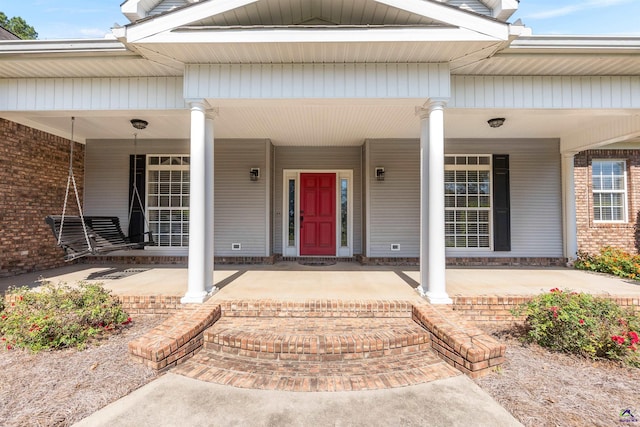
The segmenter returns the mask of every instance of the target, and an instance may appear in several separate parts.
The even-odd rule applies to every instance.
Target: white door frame
[[[282,220],[282,252],[284,257],[300,257],[300,174],[305,173],[334,173],[336,176],[336,252],[333,256],[340,257],[353,257],[353,170],[349,169],[283,169],[283,177]],[[347,246],[342,246],[341,231],[341,211],[342,213],[341,193],[342,181],[347,179]],[[289,246],[289,181],[293,179],[295,182],[295,200],[294,215],[295,229],[294,246]]]

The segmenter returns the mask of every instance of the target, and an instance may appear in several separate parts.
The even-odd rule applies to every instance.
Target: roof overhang
[[[452,74],[497,75],[583,75],[587,76],[604,75],[618,76],[623,75],[637,75],[640,68],[640,37],[616,36],[521,36],[493,56],[458,67],[452,67]]]
[[[214,16],[245,7],[260,0],[221,0],[195,3],[187,7],[180,8],[172,12],[150,17],[114,31],[117,37],[124,40],[128,43],[136,43],[141,42],[148,38],[161,34],[173,34],[182,27],[187,27],[201,21],[205,18]],[[374,4],[386,5],[394,9],[411,13],[435,21],[442,26],[456,28],[473,32],[499,40],[507,40],[509,36],[509,25],[503,22],[431,0],[374,0]]]

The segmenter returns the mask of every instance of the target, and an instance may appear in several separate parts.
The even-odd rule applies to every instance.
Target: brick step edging
[[[180,311],[144,335],[128,343],[129,354],[134,359],[153,369],[162,371],[182,363],[200,350],[204,343],[204,331],[218,320],[221,316],[220,306],[207,302],[195,309]]]
[[[441,311],[432,305],[426,305],[414,306],[414,320],[432,333],[432,347],[446,362],[473,378],[481,377],[497,366],[503,363],[505,359],[506,345],[502,344],[478,328],[469,325],[461,326],[451,314],[447,315],[446,311]]]
[[[430,349],[423,352],[390,357],[385,363],[369,359],[362,359],[350,361],[325,361],[318,363],[311,361],[288,361],[247,359],[237,356],[220,355],[205,349],[186,363],[176,368],[175,373],[203,381],[242,388],[302,392],[322,392],[376,390],[408,386],[453,377],[461,374],[458,370],[445,363]]]
[[[374,313],[379,313],[382,318],[392,312],[392,317],[405,317],[409,307],[411,317],[431,334],[431,346],[446,362],[472,377],[482,376],[504,361],[506,347],[476,328],[462,328],[451,319],[455,316],[438,310],[429,304],[420,304],[414,305],[405,301],[350,301],[311,301],[294,303],[269,301],[229,302],[215,302],[211,300],[196,309],[181,311],[153,330],[129,344],[129,351],[133,358],[156,370],[163,370],[183,362],[200,350],[204,342],[204,331],[224,315],[231,313],[247,316],[254,312],[265,317],[267,313],[289,316],[304,317],[304,310],[311,308],[308,317],[333,316],[337,313],[333,310],[334,305],[342,317],[370,316]]]

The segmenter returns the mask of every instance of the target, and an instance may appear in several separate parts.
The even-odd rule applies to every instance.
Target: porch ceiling
[[[367,139],[420,138],[420,120],[415,114],[416,100],[406,100],[332,103],[328,101],[289,101],[226,101],[218,103],[219,114],[215,121],[215,138],[220,139],[270,139],[275,145],[332,146],[359,146]],[[577,130],[600,126],[634,112],[622,111],[531,110],[479,110],[445,109],[445,138],[560,138]],[[78,142],[90,139],[133,139],[134,130],[128,121],[132,118],[140,118],[149,121],[148,128],[138,132],[138,139],[188,139],[190,131],[190,115],[188,110],[166,111],[134,111],[88,112],[79,111],[23,113],[4,113],[1,117],[69,138],[70,116],[76,116],[75,138]],[[506,117],[505,125],[499,128],[489,128],[487,120],[494,117]]]

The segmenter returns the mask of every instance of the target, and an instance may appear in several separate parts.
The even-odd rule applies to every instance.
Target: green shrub
[[[615,248],[608,246],[604,246],[598,255],[591,255],[585,252],[578,252],[578,258],[573,265],[579,269],[605,273],[612,274],[624,278],[628,278],[636,280],[640,280],[640,255],[632,255],[620,249]]]
[[[91,338],[95,337],[106,331],[113,331],[132,321],[123,310],[120,303],[108,291],[98,284],[80,283],[77,288],[47,283],[38,289],[32,290],[26,287],[11,289],[8,293],[10,303],[6,303],[4,308],[0,313],[0,338],[8,349],[15,347],[27,348],[33,351],[71,347],[83,348]]]
[[[638,335],[640,328],[640,317],[632,312],[623,309],[611,300],[586,294],[560,290],[556,288],[547,293],[537,296],[532,300],[516,309],[512,314],[520,316],[525,315],[526,334],[524,340],[535,343],[552,350],[581,355],[594,358],[605,358],[624,361],[632,365],[640,366],[639,342]]]

